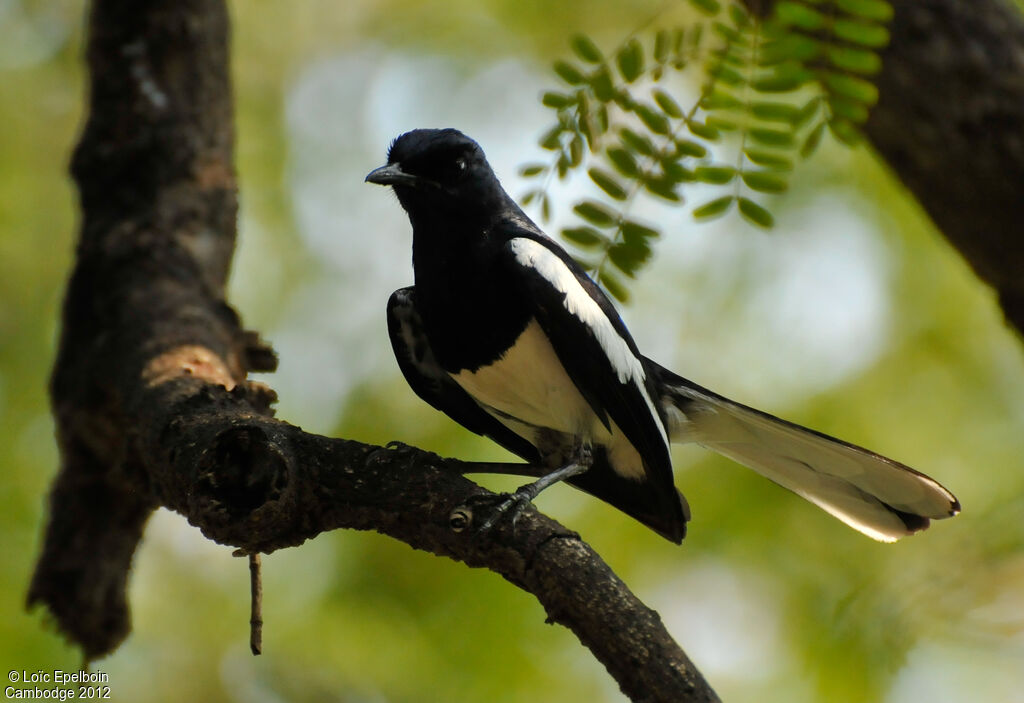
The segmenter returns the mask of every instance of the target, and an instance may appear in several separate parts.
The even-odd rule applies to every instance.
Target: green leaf
[[[833,117],[841,118],[851,122],[859,124],[865,122],[869,115],[869,110],[863,103],[846,99],[838,95],[832,95],[829,100],[829,106]]]
[[[731,94],[720,89],[716,88],[708,95],[701,100],[701,107],[705,110],[709,111],[714,110],[720,110],[739,109],[744,107],[744,103]]]
[[[739,129],[739,123],[736,121],[716,114],[708,116],[705,121],[706,126],[721,131],[734,131]]]
[[[718,0],[690,0],[690,3],[698,9],[708,15],[714,15],[718,13],[721,7]]]
[[[598,279],[600,283],[611,296],[623,303],[629,302],[629,294],[627,290],[619,280],[606,270],[601,270],[598,275]]]
[[[687,129],[694,135],[707,141],[717,141],[720,136],[720,132],[712,127],[693,120],[687,122]]]
[[[558,109],[566,107],[574,103],[575,101],[574,97],[553,91],[548,91],[543,94],[541,103],[547,107]]]
[[[737,28],[720,21],[714,21],[712,24],[712,30],[724,40],[727,45],[735,44],[742,41],[742,36]],[[720,51],[717,55],[721,55]]]
[[[820,96],[815,96],[809,100],[800,109],[794,124],[797,128],[801,127],[805,124],[819,111],[822,100]]]
[[[689,37],[689,44],[691,49],[697,49],[701,44],[703,38],[704,24],[699,22],[696,26],[692,27]],[[681,44],[675,44],[677,53],[681,50]],[[680,31],[680,37],[683,35]]]
[[[741,196],[738,199],[738,207],[740,212],[746,219],[754,224],[764,228],[771,228],[774,224],[774,219],[770,212],[750,199]]]
[[[533,163],[531,164],[527,164],[521,167],[518,174],[523,177],[532,177],[542,173],[546,170],[547,166],[544,164]]]
[[[632,38],[621,48],[617,54],[616,58],[619,69],[623,77],[628,83],[632,83],[642,74],[644,65],[644,58],[643,49],[640,43],[636,38]]]
[[[799,113],[799,109],[790,103],[780,102],[756,102],[751,105],[751,113],[759,119],[767,121],[775,121],[789,123],[795,123]]]
[[[587,200],[577,204],[573,209],[576,214],[584,220],[598,227],[609,227],[614,225],[617,218],[617,214],[602,204],[591,200]]]
[[[550,150],[556,150],[560,148],[561,144],[561,135],[563,131],[562,125],[558,124],[547,131],[539,140],[539,144],[543,149]]]
[[[650,247],[645,240],[639,239],[628,243],[623,241],[615,244],[608,249],[608,257],[616,267],[631,278],[635,276],[636,271],[640,268],[649,260],[651,253]]]
[[[694,180],[694,173],[677,161],[673,160],[662,160],[661,165],[665,181],[677,184]]]
[[[562,237],[584,248],[592,248],[599,245],[607,245],[610,240],[603,234],[594,228],[586,226],[571,228],[563,228],[561,232]]]
[[[837,7],[850,15],[866,20],[882,23],[886,23],[891,21],[893,14],[893,9],[891,5],[884,0],[834,0]]]
[[[718,81],[726,85],[737,86],[741,85],[746,82],[743,75],[734,69],[722,64],[711,68],[709,72]]]
[[[589,82],[596,98],[600,101],[606,103],[614,99],[616,95],[614,84],[609,70],[607,66],[602,66],[591,75]]]
[[[577,110],[578,117],[577,122],[577,131],[582,135],[591,151],[595,149],[596,141],[594,131],[594,116],[590,107],[590,101],[586,96],[586,91],[580,91],[579,96],[579,104]]]
[[[559,155],[556,163],[556,167],[559,179],[563,180],[566,178],[571,167],[570,156],[567,151],[563,150]]]
[[[652,132],[665,135],[670,133],[671,129],[669,121],[663,114],[647,104],[641,103],[636,105],[635,112],[641,120]]]
[[[535,198],[544,191],[538,190],[531,190],[526,193],[520,198],[520,205],[524,207],[528,206]]]
[[[603,104],[598,104],[596,108],[593,111],[594,122],[600,134],[603,134],[607,132],[609,128],[609,119],[607,107]],[[591,146],[593,151],[594,145],[592,142]]]
[[[672,52],[678,55],[682,54],[684,45],[684,41],[686,37],[685,30],[677,27],[672,32]],[[693,34],[695,33],[699,34],[701,30],[702,24],[697,24],[690,36],[691,42],[693,42]],[[693,44],[691,46],[695,47],[697,45]]]
[[[706,203],[693,211],[693,218],[699,221],[706,220],[721,216],[729,210],[736,196],[729,195],[717,198]]]
[[[715,184],[719,185],[728,183],[734,179],[736,175],[736,168],[729,166],[699,166],[694,171],[694,176],[696,180],[704,183]]]
[[[741,51],[733,46],[714,50],[710,53],[718,58],[724,63],[739,69],[746,69],[750,63],[750,58],[747,52]]]
[[[774,66],[785,61],[793,61],[804,65],[819,55],[822,45],[817,39],[803,34],[788,32],[776,40],[769,41],[761,46],[758,55],[759,66],[766,67]]]
[[[868,105],[876,104],[878,97],[878,89],[874,84],[866,80],[846,74],[827,72],[820,77],[822,81],[829,91]]]
[[[541,194],[540,198],[541,210],[541,215],[542,221],[547,222],[551,219],[551,210],[550,199],[546,192]]]
[[[656,238],[661,233],[657,230],[632,220],[624,220],[619,227],[625,240],[629,241],[636,238]]]
[[[743,7],[743,6],[737,3],[727,5],[727,10],[730,18],[735,25],[740,28],[746,27],[750,21],[750,17]]]
[[[625,200],[627,197],[627,192],[615,179],[612,175],[595,167],[588,169],[588,174],[592,181],[608,195],[615,200]]]
[[[830,132],[841,142],[848,146],[856,146],[861,140],[861,131],[852,123],[843,119],[833,119],[828,122]]]
[[[751,162],[761,166],[782,170],[791,170],[794,166],[792,159],[781,154],[751,147],[744,149],[744,154]]]
[[[632,154],[625,149],[618,147],[609,147],[606,152],[608,158],[619,173],[630,178],[635,178],[639,173],[639,168]]]
[[[752,190],[767,193],[779,193],[783,192],[787,189],[788,185],[785,179],[776,173],[765,171],[749,171],[741,174],[743,182]]]
[[[659,63],[664,63],[668,58],[671,47],[671,34],[666,30],[662,29],[656,33],[654,48],[654,59]]]
[[[826,122],[819,122],[814,128],[805,140],[800,149],[800,156],[806,159],[816,150],[820,143],[826,126]]]
[[[578,134],[573,136],[573,137],[569,144],[569,164],[571,168],[576,168],[581,164],[584,150],[583,138]]]
[[[751,140],[765,146],[788,147],[792,145],[794,140],[792,132],[786,130],[782,130],[766,128],[754,128],[749,130],[748,135]]]
[[[585,77],[577,68],[567,61],[561,60],[555,62],[553,68],[557,75],[565,82],[570,85],[579,85],[585,82]]]
[[[594,42],[586,36],[581,34],[576,34],[570,41],[570,46],[573,51],[578,57],[587,62],[596,64],[602,62],[603,56],[601,52]]]
[[[788,61],[776,66],[768,73],[755,79],[752,84],[755,90],[766,93],[788,92],[797,89],[815,78],[815,74],[799,63]]]
[[[644,182],[645,189],[652,194],[669,201],[677,203],[682,202],[682,198],[676,191],[676,187],[677,183],[660,179],[646,179]]]
[[[648,156],[653,156],[656,152],[654,145],[645,135],[641,135],[626,127],[620,129],[619,135],[623,143],[629,148],[638,153]]]
[[[654,89],[653,94],[655,101],[665,114],[672,118],[678,119],[683,117],[683,111],[677,102],[666,92],[660,89]]]
[[[678,138],[674,141],[678,154],[696,158],[702,158],[707,155],[707,149],[701,144],[692,140],[682,138]]]
[[[881,69],[881,59],[874,51],[843,46],[832,45],[826,48],[826,55],[832,65],[841,70],[868,75],[877,74]]]
[[[775,5],[775,18],[784,25],[796,27],[808,31],[816,31],[824,28],[827,21],[823,14],[806,5],[788,0],[782,0]]]
[[[838,19],[833,22],[832,31],[836,37],[845,41],[870,48],[881,49],[888,45],[890,38],[889,30],[882,25],[871,24],[850,20]]]

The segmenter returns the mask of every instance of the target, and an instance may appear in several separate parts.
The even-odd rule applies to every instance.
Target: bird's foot
[[[453,530],[462,531],[472,526],[476,517],[485,517],[475,530],[475,537],[486,535],[506,516],[510,517],[513,530],[522,511],[530,504],[534,496],[531,491],[524,491],[527,485],[512,493],[486,494],[472,496],[453,510],[450,516],[450,524]]]
[[[473,504],[483,505],[495,504],[489,513],[477,529],[477,537],[487,533],[507,514],[511,515],[513,530],[522,511],[544,490],[554,484],[586,471],[591,463],[589,446],[581,450],[582,459],[555,470],[526,485],[520,487],[513,493],[475,495],[451,512],[449,519],[452,530],[462,531],[473,523]]]

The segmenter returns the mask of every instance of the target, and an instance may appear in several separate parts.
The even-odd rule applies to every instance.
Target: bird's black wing
[[[416,305],[414,286],[394,291],[388,302],[387,311],[388,330],[396,360],[407,382],[419,397],[469,430],[489,438],[535,467],[541,467],[541,459],[537,450],[530,442],[513,432],[484,410],[438,364],[423,329],[422,320]],[[537,472],[524,468],[523,475],[531,475]]]
[[[558,245],[517,217],[506,222],[502,234],[508,240],[504,246],[502,263],[518,293],[530,302],[535,316],[566,372],[597,415],[608,425],[613,422],[638,452],[643,460],[644,475],[630,478],[636,483],[648,485],[651,490],[650,499],[658,503],[658,510],[684,531],[689,512],[674,486],[668,437],[658,406],[654,379],[647,374],[644,363],[627,329],[606,297],[571,258]],[[613,461],[610,468],[617,470]]]

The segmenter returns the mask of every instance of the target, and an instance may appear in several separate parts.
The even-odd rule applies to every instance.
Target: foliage
[[[750,223],[767,229],[774,225],[773,215],[757,197],[785,192],[795,163],[814,153],[827,128],[842,144],[854,145],[878,91],[868,78],[882,66],[877,52],[887,44],[892,9],[885,0],[784,0],[775,5],[773,17],[761,22],[735,1],[723,7],[717,0],[689,0],[705,18],[686,27],[660,28],[645,42],[632,34],[609,57],[586,35],[573,36],[570,45],[576,61],[556,60],[553,69],[566,88],[545,92],[541,102],[556,112],[556,123],[540,137],[540,147],[554,153],[551,162],[526,164],[520,174],[539,183],[522,197],[525,206],[537,200],[543,220],[552,217],[548,186],[553,176],[563,180],[584,169],[602,199],[586,198],[572,206],[577,221],[560,232],[579,252],[578,259],[614,297],[625,301],[628,295],[621,276],[633,278],[650,258],[659,231],[629,215],[641,195],[682,205],[686,186],[703,183],[712,194],[691,210],[696,221],[708,221],[736,209]],[[683,108],[679,83],[695,66],[702,82],[697,99]]]

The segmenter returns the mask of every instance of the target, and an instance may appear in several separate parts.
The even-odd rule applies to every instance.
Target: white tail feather
[[[767,478],[809,500],[855,529],[877,540],[891,542],[927,527],[930,519],[941,519],[956,515],[960,508],[956,498],[936,481],[904,465],[864,449],[821,434],[729,400],[663,371],[663,398],[670,438],[675,442],[695,442],[751,468]]]

